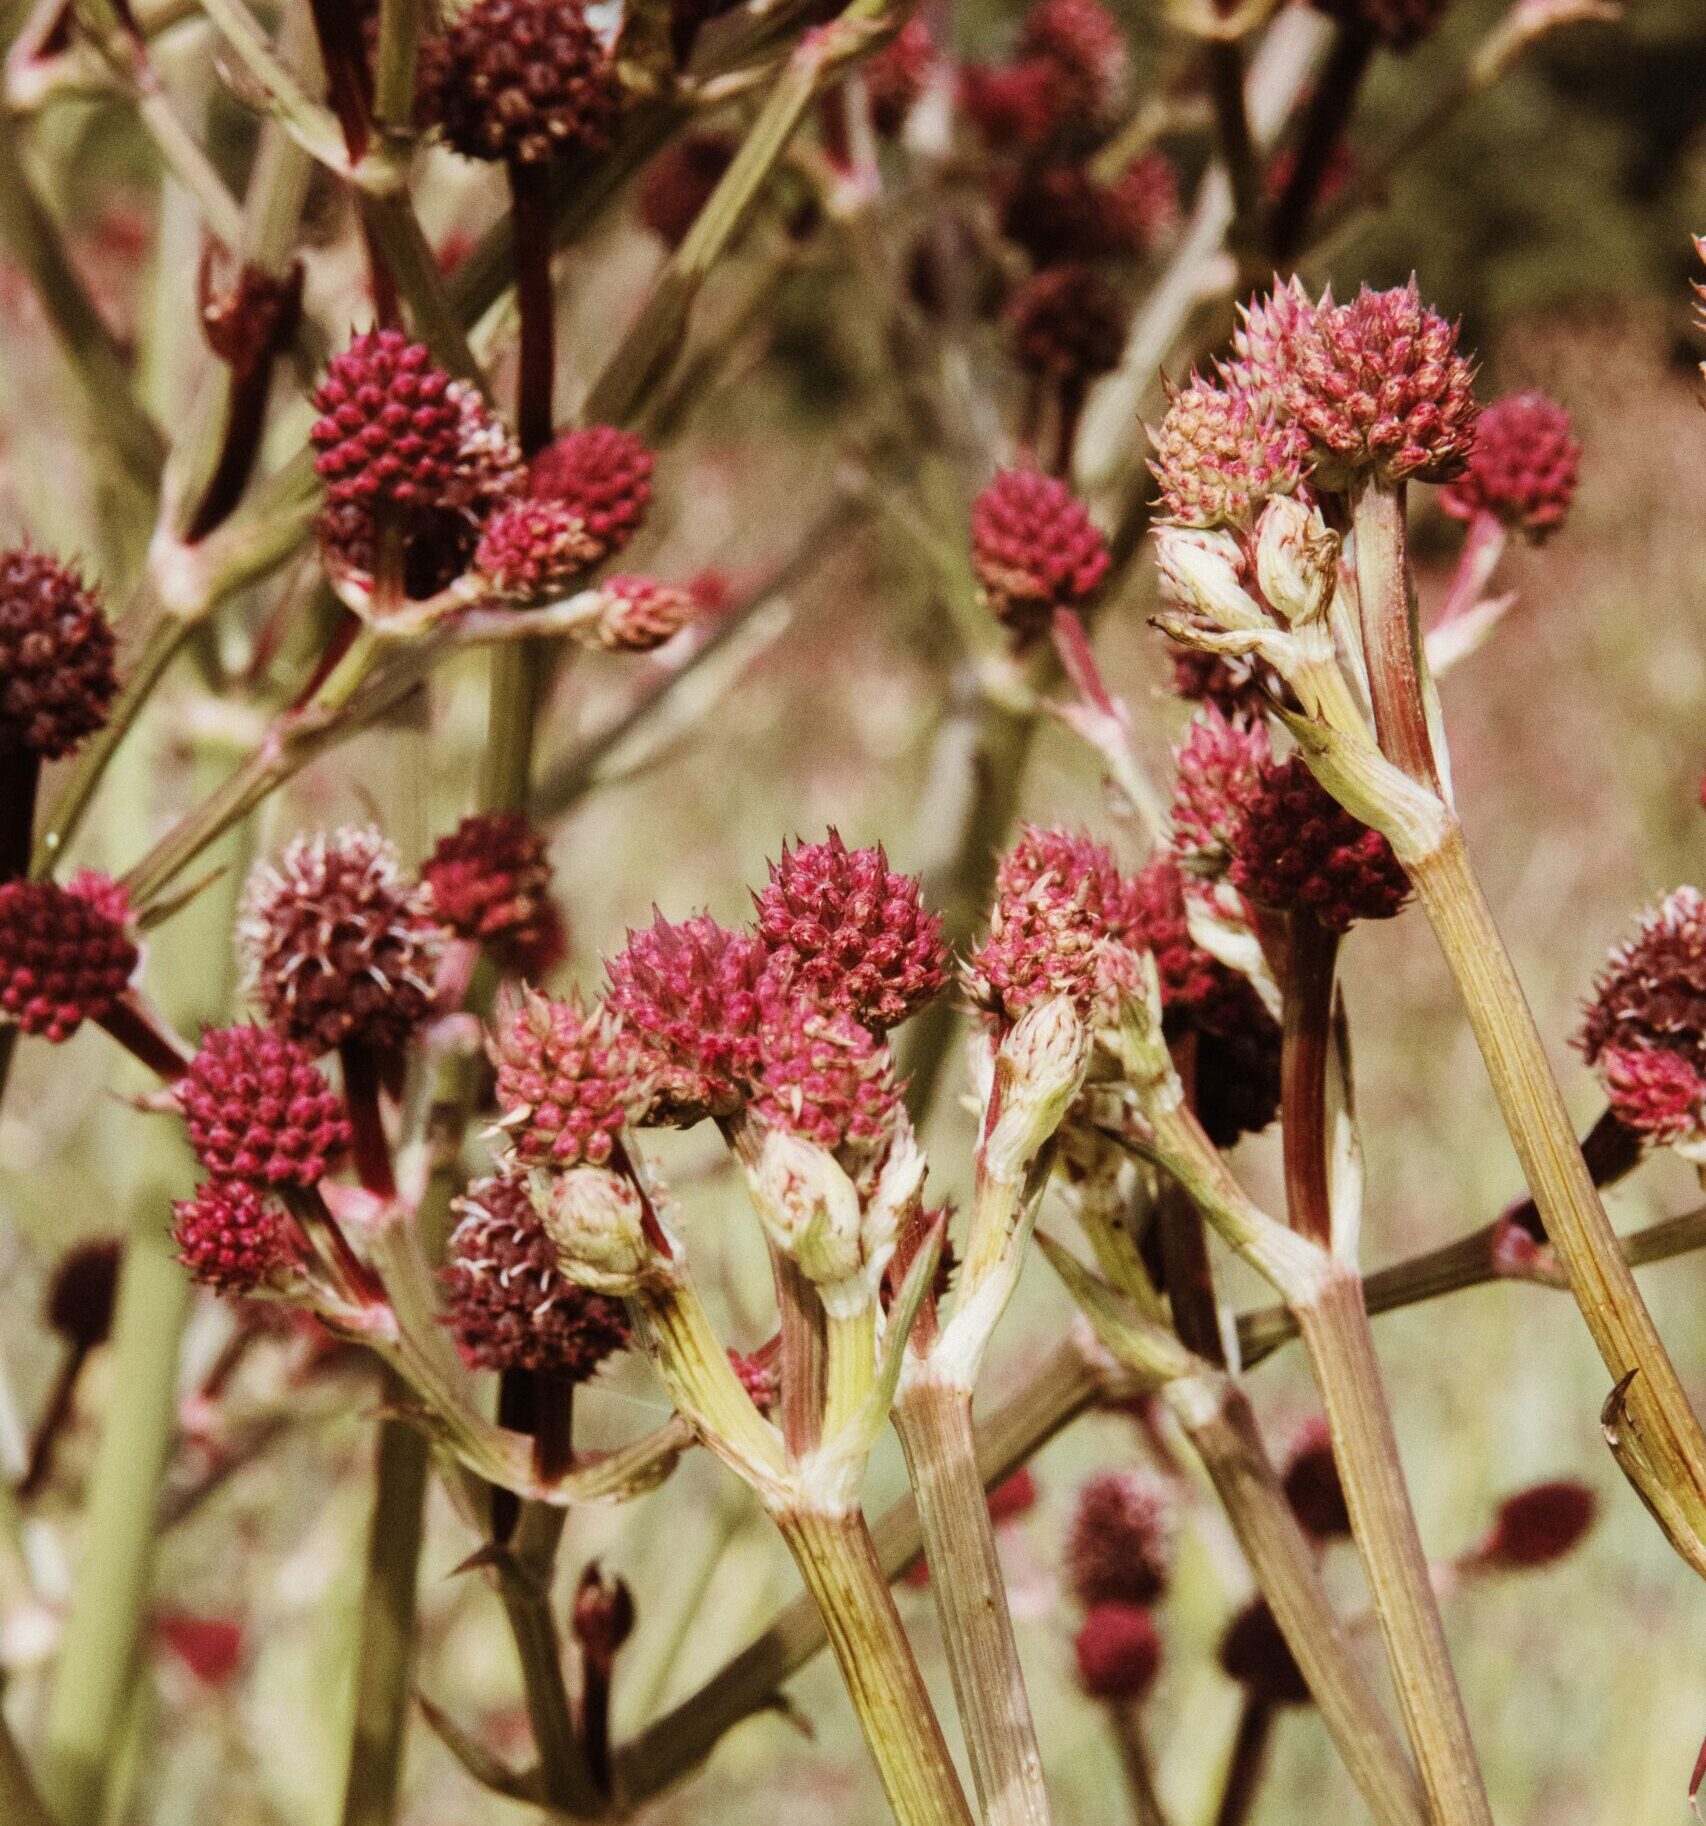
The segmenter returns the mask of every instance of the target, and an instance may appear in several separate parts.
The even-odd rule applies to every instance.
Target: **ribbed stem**
[[[1294,1309],[1326,1412],[1334,1452],[1405,1722],[1438,1826],[1491,1826],[1491,1817],[1466,1717],[1451,1663],[1429,1569],[1410,1503],[1358,1275],[1337,1263],[1329,1269],[1312,1298]]]
[[[906,1458],[963,1729],[986,1826],[1047,1826],[1050,1815],[1035,1727],[1020,1665],[989,1509],[977,1463],[970,1393],[921,1376],[906,1387],[894,1410],[894,1421]]]
[[[1439,793],[1440,783],[1422,685],[1424,662],[1413,585],[1407,558],[1406,510],[1403,484],[1391,487],[1367,479],[1355,490],[1351,501],[1360,620],[1378,739],[1387,758],[1417,781]]]
[[[847,1691],[898,1826],[974,1826],[969,1809],[862,1515],[796,1511],[777,1513],[776,1521],[819,1608]]]

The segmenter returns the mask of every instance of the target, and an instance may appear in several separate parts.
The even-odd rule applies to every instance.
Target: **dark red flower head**
[[[199,1187],[193,1198],[173,1205],[173,1236],[180,1260],[195,1281],[222,1293],[251,1294],[301,1258],[298,1235],[288,1215],[254,1187],[241,1181],[211,1180]]]
[[[1247,1688],[1251,1695],[1275,1707],[1309,1704],[1313,1695],[1269,1606],[1259,1597],[1252,1599],[1233,1617],[1222,1638],[1219,1653],[1221,1668],[1230,1678]]]
[[[1001,470],[974,502],[971,514],[972,567],[994,614],[1019,634],[1033,635],[1044,631],[1055,607],[1075,605],[1093,594],[1110,565],[1106,542],[1082,505],[1061,480],[1030,469]]]
[[[458,1215],[441,1278],[445,1293],[445,1320],[465,1360],[473,1366],[501,1371],[528,1370],[585,1382],[610,1354],[626,1347],[631,1339],[623,1303],[580,1287],[561,1273],[554,1248],[520,1178],[508,1175],[475,1181],[454,1207]]]
[[[912,109],[923,93],[938,53],[928,23],[916,15],[908,20],[891,40],[864,63],[862,72],[872,126],[878,134],[888,139],[898,135]]]
[[[1170,1491],[1159,1479],[1133,1471],[1107,1471],[1094,1475],[1080,1487],[1066,1551],[1066,1569],[1072,1593],[1088,1608],[1110,1601],[1149,1606],[1163,1594],[1171,1577],[1174,1555],[1175,1511]]]
[[[879,1034],[899,1024],[940,993],[947,983],[947,957],[941,918],[924,907],[919,879],[890,869],[883,847],[849,850],[833,828],[823,842],[785,846],[780,861],[771,865],[768,885],[755,894],[757,928],[771,959],[770,969],[798,993],[808,994],[825,1008],[844,1011]]]
[[[1090,126],[1106,119],[1123,94],[1127,76],[1128,50],[1124,32],[1115,16],[1098,0],[1037,0],[1024,20],[1016,48],[1017,61],[1041,63],[1055,70],[1061,82],[1065,108],[1072,115]]]
[[[1142,1699],[1153,1686],[1161,1664],[1161,1640],[1154,1618],[1146,1607],[1115,1601],[1099,1603],[1088,1612],[1075,1638],[1074,1649],[1080,1681],[1089,1696],[1112,1703],[1128,1703]]]
[[[72,569],[24,545],[0,553],[0,746],[19,747],[49,761],[67,755],[88,735],[103,726],[117,688],[114,635],[100,607],[99,597]]]
[[[1327,1424],[1319,1419],[1310,1421],[1293,1439],[1283,1472],[1283,1486],[1291,1508],[1306,1532],[1319,1541],[1350,1536],[1351,1524]]]
[[[1500,1505],[1492,1530],[1472,1556],[1480,1565],[1501,1570],[1531,1570],[1554,1562],[1569,1553],[1590,1530],[1597,1513],[1597,1497],[1592,1489],[1571,1479],[1538,1483],[1515,1493]]]
[[[544,162],[569,151],[603,151],[610,143],[620,94],[615,69],[598,35],[588,23],[581,0],[473,0],[446,29],[430,63],[435,77],[424,111],[439,121],[450,146],[467,157],[527,164]]]
[[[658,1086],[659,1113],[664,1120],[687,1121],[735,1111],[757,1063],[765,955],[762,942],[749,934],[727,930],[705,914],[674,925],[657,914],[651,927],[629,932],[626,947],[608,961],[609,999],[635,1030],[659,1051],[664,1072]]]
[[[17,880],[0,884],[0,1017],[14,1021],[24,1032],[57,1041],[68,1039],[86,1019],[100,1019],[126,990],[140,958],[138,950],[117,910],[113,886],[105,877],[82,876],[65,888],[53,882]]]
[[[335,1165],[350,1145],[350,1131],[342,1101],[303,1045],[263,1027],[241,1025],[206,1031],[190,1068],[175,1088],[193,1149],[206,1172],[215,1180],[240,1180],[264,1187],[312,1187]]]
[[[87,1351],[105,1342],[110,1334],[123,1247],[116,1238],[97,1238],[73,1246],[59,1262],[49,1287],[45,1316],[49,1326],[76,1347]]]
[[[1359,821],[1335,801],[1299,757],[1268,763],[1250,789],[1230,844],[1232,885],[1255,902],[1286,911],[1307,911],[1332,931],[1343,932],[1358,920],[1391,918],[1401,910],[1410,893],[1408,878],[1385,837]]]
[[[1270,697],[1283,697],[1283,682],[1250,658],[1225,656],[1187,647],[1173,652],[1173,692],[1185,701],[1210,705],[1231,720],[1258,721],[1267,709]]]
[[[1585,1009],[1579,1042],[1589,1064],[1601,1069],[1606,1053],[1655,1047],[1681,1054],[1701,1075],[1706,1076],[1706,900],[1696,888],[1684,886],[1674,891],[1659,907],[1645,915],[1634,937],[1612,951],[1595,985],[1594,996]]]
[[[1389,48],[1402,52],[1432,34],[1448,9],[1452,0],[1314,0],[1319,9],[1347,26],[1365,28]]]
[[[1481,412],[1467,468],[1441,492],[1440,502],[1446,512],[1466,521],[1486,512],[1537,542],[1557,530],[1567,515],[1577,487],[1581,452],[1567,412],[1539,392],[1527,392],[1498,399]]]
[[[458,937],[487,945],[502,964],[538,966],[539,957],[560,949],[563,929],[550,893],[552,871],[543,839],[517,811],[471,814],[437,843],[421,869],[421,878],[431,891],[434,917]]]
[[[534,457],[529,472],[529,492],[537,499],[555,502],[570,509],[605,557],[625,547],[643,520],[652,496],[653,455],[635,436],[618,428],[599,425],[564,431]]]
[[[1117,367],[1126,338],[1126,315],[1117,294],[1097,274],[1083,264],[1071,263],[1041,269],[1015,289],[1003,313],[1015,361],[1022,372],[1076,389]]]
[[[1062,129],[1070,100],[1058,66],[1039,58],[1012,64],[966,63],[958,69],[957,103],[986,145],[997,152],[1035,152],[1049,144]]]
[[[404,878],[394,848],[373,829],[346,827],[332,834],[299,835],[274,865],[258,868],[246,891],[238,935],[251,990],[270,1025],[319,1053],[351,1040],[383,1048],[400,1044],[430,1012],[442,933],[432,914],[430,891]]]
[[[888,1046],[848,1014],[823,1010],[814,1000],[793,1000],[764,1022],[751,1108],[769,1127],[802,1137],[839,1156],[851,1172],[882,1155],[893,1137],[901,1105]]]
[[[624,1126],[638,1121],[648,1110],[653,1090],[646,1052],[603,1005],[587,1011],[576,995],[557,1002],[526,989],[500,1001],[489,1051],[496,1069],[500,1120],[517,1158],[526,1163],[560,1168],[607,1164]]]
[[[332,498],[391,503],[403,508],[438,507],[452,499],[463,471],[464,410],[449,375],[436,362],[424,344],[409,341],[399,330],[381,329],[359,335],[331,361],[313,397],[319,416],[309,434],[317,452],[315,466]]]
[[[642,223],[672,251],[682,242],[731,163],[735,148],[731,137],[716,132],[684,135],[655,156],[647,167],[639,186],[638,211]]]

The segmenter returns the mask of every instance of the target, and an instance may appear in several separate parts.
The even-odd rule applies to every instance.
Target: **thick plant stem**
[[[1437,794],[1442,790],[1428,722],[1423,681],[1425,663],[1407,551],[1403,485],[1391,489],[1371,481],[1363,483],[1351,498],[1359,610],[1377,732],[1382,751],[1392,763]]]
[[[354,1718],[342,1816],[343,1826],[389,1826],[396,1816],[411,1687],[418,1572],[430,1451],[426,1433],[408,1421],[387,1418],[379,1426],[375,1499],[369,1529],[366,1576],[359,1621]],[[394,1400],[404,1393],[394,1377],[387,1377]]]
[[[850,1699],[898,1826],[972,1826],[973,1820],[862,1514],[781,1511],[775,1518],[820,1611]]]
[[[925,1375],[909,1382],[895,1408],[894,1421],[906,1457],[961,1720],[986,1826],[1046,1826],[1050,1813],[1034,1723],[1021,1669],[992,1524],[977,1461],[969,1392]]]
[[[1606,1418],[1618,1462],[1683,1558],[1706,1577],[1706,1439],[1644,1301],[1587,1167],[1528,1004],[1472,868],[1460,829],[1453,823],[1435,851],[1403,858],[1456,981],[1516,1151],[1549,1239],[1569,1272],[1572,1290],[1608,1371],[1622,1390],[1621,1404]]]
[[[1354,1270],[1334,1263],[1309,1297],[1294,1306],[1327,1416],[1334,1451],[1405,1722],[1437,1826],[1491,1826],[1491,1816],[1449,1654],[1428,1565],[1412,1512],[1359,1279]]]
[[[138,1198],[140,1217],[125,1255],[115,1315],[111,1393],[93,1471],[83,1558],[48,1709],[40,1767],[41,1794],[61,1826],[95,1826],[101,1817],[107,1779],[122,1736],[134,1680],[139,1639],[152,1581],[156,1533],[154,1525],[174,1426],[179,1345],[188,1308],[189,1284],[157,1214],[165,1209],[169,1191],[148,1183]]]
[[[1290,915],[1283,997],[1282,1084],[1284,1178],[1288,1221],[1295,1230],[1326,1246],[1332,1233],[1329,1136],[1327,1129],[1327,1073],[1332,1044],[1332,1022],[1338,936],[1321,925],[1305,907]]]

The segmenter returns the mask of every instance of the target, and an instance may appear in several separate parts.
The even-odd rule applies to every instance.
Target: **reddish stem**
[[[1423,659],[1407,553],[1405,484],[1385,484],[1370,477],[1360,482],[1352,502],[1359,612],[1377,733],[1383,754],[1396,766],[1436,793],[1441,793],[1423,687]]]
[[[1282,1137],[1287,1210],[1292,1227],[1325,1247],[1330,1244],[1332,1222],[1327,1123],[1327,1075],[1332,1042],[1332,1015],[1339,936],[1322,925],[1310,912],[1301,908],[1290,915],[1283,1006],[1282,1077]]]
[[[1215,1819],[1215,1826],[1244,1826],[1250,1817],[1266,1766],[1266,1758],[1274,1717],[1274,1708],[1270,1702],[1253,1693],[1247,1693],[1242,1706]]]
[[[1334,152],[1353,112],[1360,87],[1377,45],[1374,33],[1365,23],[1342,23],[1312,99],[1297,150],[1296,162],[1274,212],[1269,242],[1275,262],[1289,261],[1302,245]]]
[[[381,1102],[381,1078],[379,1057],[371,1045],[361,1040],[346,1040],[340,1048],[344,1094],[352,1131],[352,1156],[359,1180],[366,1190],[383,1199],[394,1198],[396,1190],[389,1140],[385,1132]]]
[[[134,990],[128,990],[97,1018],[97,1024],[121,1046],[166,1082],[171,1083],[184,1075],[192,1061],[192,1055],[156,1012],[144,1003]]]
[[[27,873],[32,849],[34,820],[40,771],[40,757],[35,751],[18,744],[8,743],[0,747],[0,881],[18,880]]]
[[[1502,553],[1507,537],[1503,523],[1490,513],[1478,511],[1470,522],[1454,573],[1443,604],[1433,625],[1437,627],[1446,625],[1474,606],[1480,598]]]
[[[543,162],[510,161],[508,171],[511,194],[520,339],[517,415],[518,438],[524,454],[531,456],[551,441],[555,368],[554,303],[550,272],[551,245],[549,167]]]

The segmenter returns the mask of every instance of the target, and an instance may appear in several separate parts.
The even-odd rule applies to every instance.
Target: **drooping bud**
[[[1287,624],[1308,624],[1324,613],[1331,602],[1338,577],[1341,541],[1326,525],[1319,509],[1296,498],[1272,499],[1262,511],[1256,532],[1256,576],[1268,604]]]
[[[984,1168],[993,1179],[1018,1183],[1057,1128],[1082,1086],[1090,1058],[1090,1034],[1069,997],[1055,996],[1027,1010],[1001,1040],[995,1059],[994,1120],[986,1132],[983,1148]]]
[[[861,1244],[861,1208],[856,1186],[831,1154],[817,1143],[777,1127],[766,1135],[751,1183],[756,1208],[767,1233],[777,1248],[792,1259],[807,1278],[825,1289],[853,1281],[866,1264]]]
[[[1264,632],[1270,624],[1259,603],[1248,592],[1249,567],[1244,553],[1233,536],[1219,529],[1200,530],[1163,524],[1155,529],[1155,556],[1163,599],[1189,615],[1199,616],[1214,628],[1231,632]]]

